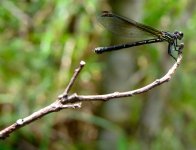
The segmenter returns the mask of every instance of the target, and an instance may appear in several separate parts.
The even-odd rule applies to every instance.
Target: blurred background
[[[81,109],[68,109],[55,113],[50,114],[15,132],[8,138],[0,143],[0,149],[35,150],[39,149],[60,150],[90,150],[94,149],[101,150],[166,150],[196,150],[196,91],[196,81],[195,77],[196,71],[196,43],[196,0],[190,0],[109,0],[19,0],[0,0],[0,128],[2,129],[19,119],[27,116],[54,101],[60,93],[62,93],[79,62],[83,60],[87,63],[76,82],[71,92],[75,92],[84,95],[103,94],[118,91],[126,91],[135,89],[143,86],[164,75],[175,61],[167,55],[167,43],[159,43],[98,55],[93,52],[94,47],[113,45],[126,39],[118,36],[112,35],[101,26],[95,17],[103,10],[108,10],[151,26],[164,31],[182,31],[185,36],[183,40],[185,44],[182,63],[173,77],[171,81],[153,89],[149,92],[129,98],[118,99],[107,102],[84,102]]]

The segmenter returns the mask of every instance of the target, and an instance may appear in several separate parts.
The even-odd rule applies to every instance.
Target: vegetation
[[[130,51],[124,55],[125,49],[121,52],[110,53],[102,55],[96,55],[92,50],[96,47],[103,45],[110,45],[112,39],[115,43],[115,39],[102,30],[96,20],[96,14],[102,10],[112,9],[117,13],[123,15],[126,9],[122,4],[127,5],[124,1],[114,1],[110,2],[95,0],[53,0],[49,1],[41,0],[25,0],[21,1],[9,0],[1,0],[0,5],[0,123],[1,129],[45,106],[55,100],[59,93],[63,91],[80,60],[84,60],[87,64],[81,73],[72,91],[82,94],[102,94],[117,91],[124,91],[140,87],[163,75],[174,62],[171,58],[167,56],[166,48],[166,43],[140,47],[138,51]],[[183,53],[183,63],[170,82],[148,93],[119,101],[112,101],[107,103],[93,102],[84,102],[81,109],[69,109],[61,111],[57,113],[53,113],[17,131],[4,141],[0,141],[0,149],[66,149],[70,150],[81,149],[116,149],[120,150],[129,149],[137,150],[146,148],[154,150],[161,149],[176,150],[196,148],[196,120],[195,116],[196,112],[196,95],[195,91],[196,87],[195,71],[196,53],[195,49],[196,31],[196,2],[193,0],[150,0],[146,1],[140,1],[142,8],[142,12],[140,17],[140,21],[157,28],[170,31],[181,30],[185,35],[184,39],[185,47]],[[116,61],[120,56],[125,61],[130,53],[131,59],[124,65],[123,61],[118,61],[118,65],[114,64],[113,59]],[[118,78],[117,74],[122,77],[122,79]],[[133,14],[138,12],[129,11]],[[118,69],[112,70],[114,66]]]

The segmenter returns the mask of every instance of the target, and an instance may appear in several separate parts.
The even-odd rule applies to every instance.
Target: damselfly
[[[123,44],[106,47],[99,47],[95,48],[95,52],[99,54],[105,52],[123,49],[124,48],[126,48],[148,44],[160,42],[168,42],[168,54],[173,58],[176,60],[176,58],[172,53],[172,51],[176,51],[181,54],[181,51],[184,45],[183,43],[178,44],[178,40],[181,40],[183,37],[183,33],[179,31],[176,31],[173,33],[162,31],[160,31],[149,26],[139,23],[135,21],[112,13],[107,11],[103,11],[101,15],[99,16],[98,17],[99,22],[106,28],[112,32],[116,34],[131,37],[129,38],[140,35],[144,35],[150,37],[152,37],[145,40],[138,41],[130,43]]]

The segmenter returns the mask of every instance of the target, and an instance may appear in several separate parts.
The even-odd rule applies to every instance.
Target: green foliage
[[[1,109],[0,125],[2,129],[20,118],[24,117],[55,100],[59,93],[63,91],[74,70],[79,64],[80,60],[84,58],[88,62],[89,66],[81,73],[79,81],[74,90],[76,91],[85,86],[79,93],[82,93],[88,89],[89,94],[96,88],[89,88],[89,82],[95,83],[99,80],[92,80],[92,76],[95,74],[99,74],[100,67],[96,64],[96,59],[92,52],[95,43],[90,45],[96,35],[97,34],[93,34],[93,18],[92,16],[95,12],[96,1],[87,1],[83,3],[74,0],[40,1],[7,1],[5,0],[0,2],[0,56],[0,97]],[[52,129],[55,123],[56,122],[49,122],[54,116],[51,115],[29,127],[22,129],[11,137],[7,142],[11,145],[8,147],[1,142],[0,147],[6,149],[11,149],[15,147],[19,148],[26,142],[37,146],[37,148],[48,149],[52,135]],[[95,67],[96,71],[93,71]],[[38,140],[40,137],[41,141]]]
[[[106,59],[103,56],[98,62],[98,57],[91,51],[101,43],[107,44],[110,41],[108,36],[104,34],[100,36],[100,31],[95,20],[95,16],[101,4],[104,8],[108,8],[108,4],[95,0],[55,0],[48,1],[42,0],[25,0],[21,1],[9,0],[2,0],[0,3],[0,125],[1,129],[9,125],[18,119],[24,117],[49,104],[55,100],[58,95],[63,91],[81,59],[87,62],[76,83],[72,90],[80,94],[92,94],[104,91],[104,87],[100,84],[104,75],[101,71],[102,68],[108,69],[105,63],[108,55],[104,55]],[[141,141],[139,130],[142,126],[140,122],[144,105],[144,102],[140,99],[147,99],[148,95],[143,95],[134,97],[128,102],[127,100],[124,110],[128,109],[127,117],[126,121],[113,120],[103,113],[104,105],[97,102],[93,103],[83,103],[83,109],[77,110],[65,110],[61,112],[51,114],[19,130],[11,135],[7,140],[0,143],[0,149],[27,149],[31,148],[40,149],[68,149],[72,150],[81,149],[94,149],[115,148],[119,150],[130,149],[139,150],[146,144]],[[151,150],[164,149],[172,150],[187,149],[195,149],[196,122],[195,115],[196,95],[195,91],[196,87],[195,73],[196,47],[195,41],[196,29],[195,0],[149,0],[143,2],[143,19],[144,23],[164,30],[167,29],[182,30],[185,34],[184,42],[185,46],[183,53],[183,63],[172,79],[171,85],[165,83],[164,87],[168,87],[168,94],[164,99],[166,99],[164,111],[161,116],[160,130],[152,140],[150,146]],[[166,66],[165,47],[151,45],[136,53],[134,60],[136,60],[134,68],[135,74],[131,74],[132,82],[136,83],[134,87],[140,87],[145,84],[149,83],[156,78],[164,74]],[[116,108],[111,108],[115,112],[114,116],[121,114]],[[170,65],[174,61],[168,61]]]

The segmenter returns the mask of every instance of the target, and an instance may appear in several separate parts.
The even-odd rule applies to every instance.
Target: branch
[[[63,94],[61,94],[59,95],[57,100],[48,106],[45,107],[37,111],[25,118],[21,119],[19,119],[13,124],[0,131],[0,139],[4,139],[6,138],[12,133],[18,129],[28,124],[29,124],[34,121],[41,118],[46,115],[50,113],[59,111],[63,109],[70,108],[79,108],[81,107],[81,103],[67,104],[63,104],[61,101],[61,99],[67,97],[67,94],[73,85],[74,82],[78,76],[80,72],[85,64],[85,62],[83,61],[81,61],[79,67],[75,70],[74,74],[65,90],[64,90]]]
[[[86,62],[82,61],[81,60],[79,68],[75,69],[74,75],[73,76],[70,81],[68,85],[64,91],[63,94],[59,95],[58,98],[61,99],[64,97],[67,97],[67,95],[74,83],[76,79],[83,67],[84,67],[85,63]]]
[[[68,94],[74,83],[74,82],[78,76],[85,64],[84,60],[80,62],[80,66],[76,69],[74,74],[71,79],[68,85],[65,89],[63,93],[59,95],[57,100],[53,103],[37,111],[25,118],[21,119],[19,119],[13,124],[0,131],[0,139],[4,139],[6,138],[12,133],[18,129],[36,120],[41,118],[46,115],[50,113],[59,111],[63,109],[70,108],[78,108],[82,107],[80,102],[87,101],[107,101],[112,99],[125,97],[129,97],[146,92],[157,86],[169,81],[176,70],[180,64],[182,59],[182,55],[181,52],[178,56],[178,57],[176,62],[164,76],[159,79],[157,79],[151,83],[141,88],[135,90],[124,92],[116,92],[108,94],[100,95],[79,95],[76,93],[69,95]]]
[[[71,95],[62,101],[64,104],[69,103],[81,102],[86,101],[107,101],[113,99],[125,97],[132,97],[132,96],[146,92],[157,86],[158,86],[164,83],[169,81],[176,70],[180,64],[182,59],[182,54],[179,54],[179,55],[176,62],[169,70],[164,76],[159,79],[157,79],[151,83],[141,88],[139,88],[135,90],[123,92],[116,92],[108,94],[98,95],[87,96],[83,95],[78,95],[75,93]]]

